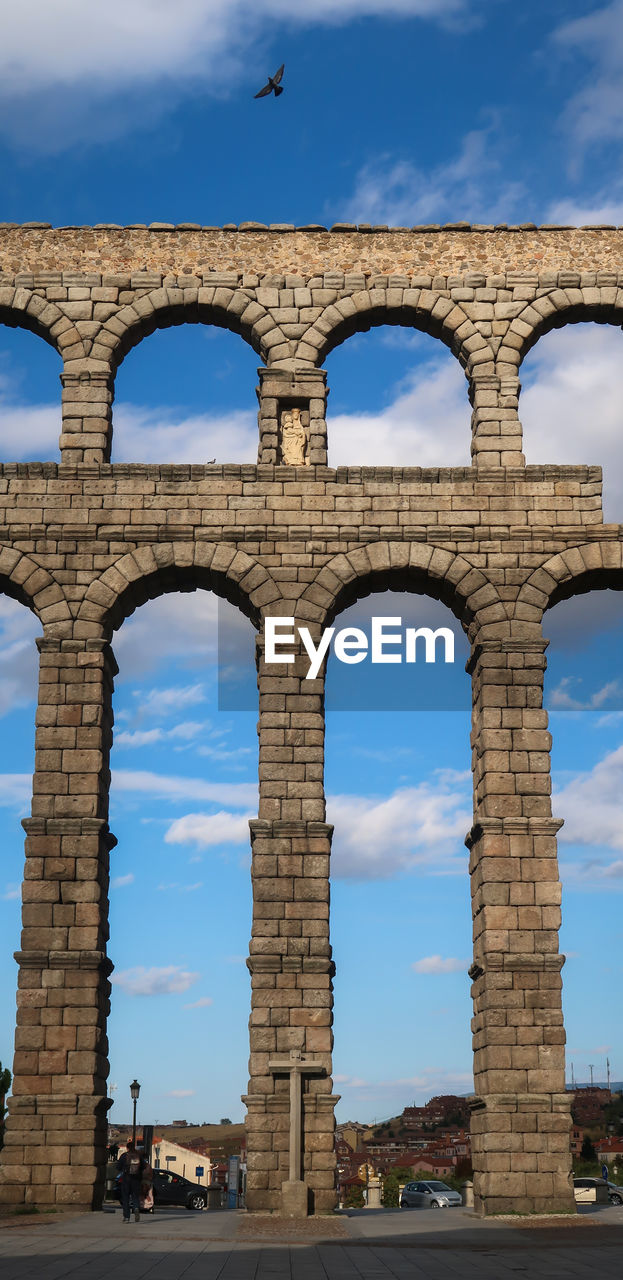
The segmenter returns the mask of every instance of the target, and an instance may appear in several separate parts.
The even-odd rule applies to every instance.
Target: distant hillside
[[[229,1155],[238,1153],[245,1136],[245,1125],[241,1123],[225,1125],[219,1124],[191,1125],[178,1126],[174,1125],[157,1125],[157,1135],[166,1137],[171,1141],[189,1145],[198,1140],[209,1147],[212,1157],[225,1158]]]
[[[217,1161],[225,1160],[230,1154],[238,1154],[245,1139],[245,1124],[241,1124],[163,1125],[159,1124],[154,1127],[154,1136],[167,1138],[171,1141],[191,1146],[198,1142],[209,1149],[211,1158]],[[113,1131],[124,1139],[131,1134],[132,1126],[128,1124],[112,1126]],[[138,1137],[140,1142],[142,1132],[139,1124]]]
[[[567,1090],[590,1088],[592,1084],[588,1081],[582,1082],[576,1079],[574,1086],[567,1084]],[[612,1093],[623,1092],[623,1081],[611,1081],[609,1086]],[[608,1085],[606,1081],[594,1081],[592,1087],[607,1089]]]

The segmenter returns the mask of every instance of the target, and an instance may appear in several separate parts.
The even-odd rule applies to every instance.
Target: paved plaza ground
[[[123,1224],[120,1210],[107,1207],[100,1213],[0,1218],[0,1277],[4,1280],[164,1280],[317,1280],[471,1280],[506,1280],[523,1273],[530,1280],[620,1280],[622,1272],[623,1208],[583,1209],[575,1219],[479,1220],[466,1210],[356,1211],[300,1223],[237,1211],[191,1213],[177,1208],[142,1217],[140,1223]]]

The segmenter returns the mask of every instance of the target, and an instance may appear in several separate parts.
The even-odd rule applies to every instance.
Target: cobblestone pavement
[[[107,1210],[100,1214],[49,1216],[0,1220],[0,1280],[172,1280],[317,1280],[459,1280],[510,1280],[521,1274],[536,1280],[620,1280],[623,1208],[583,1213],[575,1219],[529,1221],[482,1221],[463,1211],[363,1212],[300,1223],[232,1212],[193,1214],[173,1209],[125,1226],[118,1211]]]

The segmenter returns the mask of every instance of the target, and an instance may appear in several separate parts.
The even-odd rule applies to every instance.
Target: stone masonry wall
[[[542,698],[546,637],[541,618],[549,604],[576,591],[622,584],[622,526],[603,524],[599,467],[524,466],[519,411],[519,368],[524,354],[548,328],[584,319],[623,325],[622,231],[614,228],[302,228],[49,228],[0,226],[0,322],[26,327],[56,347],[63,361],[61,461],[0,464],[0,588],[34,610],[42,625],[33,807],[27,831],[14,1084],[0,1174],[1,1202],[96,1207],[101,1201],[107,1103],[108,919],[108,761],[111,739],[115,630],[135,607],[166,590],[206,588],[235,601],[257,628],[267,613],[292,615],[317,630],[360,594],[389,587],[439,596],[462,621],[472,645],[474,822],[468,837],[474,920],[473,1019],[475,1082],[472,1129],[478,1211],[570,1209],[569,1099],[565,1089],[559,953],[560,893],[549,779],[550,738]],[[301,1052],[321,1070],[304,1078],[302,1174],[316,1212],[335,1204],[331,1067],[333,966],[329,933],[330,826],[325,822],[323,679],[307,682],[298,666],[266,669],[259,646],[260,805],[251,830],[254,913],[249,963],[252,983],[248,1106],[250,1209],[278,1210],[288,1176],[289,1082],[268,1067],[273,1057]],[[252,344],[261,361],[257,456],[243,465],[114,464],[114,373],[129,349],[157,328],[182,321],[224,325]],[[386,322],[421,329],[446,342],[466,372],[466,437],[471,403],[472,466],[457,468],[327,467],[325,355],[352,334]],[[283,410],[298,405],[310,427],[307,466],[280,464],[279,426]]]

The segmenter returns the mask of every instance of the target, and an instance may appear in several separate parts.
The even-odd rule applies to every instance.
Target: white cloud
[[[623,421],[623,338],[619,328],[586,323],[566,327],[548,334],[538,342],[522,365],[521,373],[524,384],[520,405],[526,458],[529,463],[598,464],[604,466],[605,519],[611,521],[623,520],[623,474],[622,457]]]
[[[623,860],[619,859],[603,868],[602,875],[604,879],[623,879]]]
[[[419,364],[402,382],[392,403],[378,413],[342,413],[328,418],[329,461],[331,466],[348,465],[386,465],[449,466],[470,465],[470,411],[465,376],[458,362],[451,355],[442,355]]]
[[[524,189],[520,184],[499,178],[495,192],[495,177],[501,169],[498,153],[500,148],[495,125],[464,135],[458,156],[429,170],[420,169],[411,159],[397,159],[390,155],[381,155],[362,168],[358,174],[353,194],[340,210],[340,217],[350,222],[407,226],[460,220],[490,223],[510,219],[512,212],[524,195]]]
[[[465,972],[469,966],[469,961],[452,957],[444,958],[437,954],[425,957],[415,962],[411,966],[415,972],[419,974],[436,975],[458,972]]]
[[[235,808],[247,809],[251,806],[257,805],[257,783],[232,783],[218,782],[212,783],[200,778],[161,775],[148,771],[114,770],[113,775],[113,787],[117,793],[151,795],[156,798],[173,802],[189,800],[228,804]]]
[[[114,429],[113,462],[183,462],[200,463],[214,459],[218,462],[256,463],[258,450],[257,415],[243,410],[235,410],[223,415],[194,414],[180,419],[172,409],[160,410],[120,403],[114,411]]]
[[[182,970],[179,966],[157,967],[148,968],[139,966],[114,974],[110,981],[131,996],[155,996],[166,994],[186,992],[199,978],[201,974]]]
[[[246,617],[233,605],[205,589],[188,593],[173,592],[149,601],[124,622],[113,638],[114,651],[120,670],[119,680],[143,679],[172,657],[177,657],[186,669],[200,670],[203,679],[207,671],[213,680],[218,654],[218,637],[220,628],[229,653],[234,646],[238,654],[245,641],[252,666],[254,629]],[[136,712],[157,717],[175,713],[201,703],[207,695],[205,684],[195,681],[187,690],[196,689],[196,698],[190,691],[182,698],[179,686],[163,690],[157,688],[147,695],[136,694],[141,703]]]
[[[200,76],[208,86],[228,46],[240,47],[242,33],[248,31],[251,38],[273,19],[300,25],[344,21],[367,14],[418,16],[434,19],[458,13],[464,8],[463,0],[298,0],[294,7],[290,0],[178,0],[174,6],[159,0],[110,0],[104,12],[84,5],[82,0],[59,0],[52,6],[44,0],[25,0],[5,11],[0,59],[0,74],[5,94],[69,85],[114,87],[160,77],[174,81],[179,74]]]
[[[26,811],[30,804],[32,793],[32,774],[0,774],[0,807],[13,808],[22,813]]]
[[[161,688],[157,687],[145,693],[137,691],[134,696],[140,701],[140,713],[146,715],[165,715],[175,713],[186,707],[195,705],[206,700],[205,687],[200,682],[187,686],[176,686]]]
[[[0,409],[2,413],[2,428],[3,454],[13,461],[42,460],[60,461],[59,440],[62,427],[60,405],[28,405],[15,400],[12,388],[5,390],[0,385]]]
[[[173,740],[180,740],[184,742],[189,742],[199,734],[204,728],[203,724],[196,722],[183,722],[166,730],[158,727],[150,730],[126,730],[116,734],[114,740],[116,746],[128,749],[139,749],[161,742]]]
[[[296,26],[341,23],[366,15],[420,17],[434,21],[468,21],[467,0],[300,0],[293,6],[290,0],[178,0],[174,6],[162,0],[110,0],[104,12],[76,0],[23,0],[5,12],[0,53],[0,94],[8,104],[0,117],[0,128],[17,143],[55,152],[83,138],[109,139],[137,127],[152,125],[188,93],[233,94],[241,82],[256,90],[274,62],[263,53],[277,24]]]
[[[581,226],[592,224],[613,224],[618,226],[623,223],[623,198],[619,198],[620,183],[614,181],[608,190],[591,195],[590,200],[570,197],[555,201],[549,206],[545,218],[546,222],[564,225]]]
[[[21,886],[17,884],[11,884],[11,883],[6,886],[5,892],[1,896],[2,900],[8,901],[11,900],[19,900],[21,896]]]
[[[622,690],[619,679],[608,682],[589,697],[583,701],[572,694],[570,690],[583,682],[580,677],[564,677],[552,691],[548,698],[548,707],[554,710],[598,710],[615,698],[620,699]]]
[[[184,1005],[185,1010],[186,1009],[205,1008],[211,1006],[214,1000],[210,997],[202,997],[194,1002]]]
[[[563,118],[575,146],[583,149],[597,142],[623,139],[623,95],[621,91],[621,78],[623,74],[623,0],[614,0],[610,4],[564,24],[555,31],[553,38],[559,50],[587,59],[589,65],[578,89],[568,101]]]
[[[136,749],[153,745],[158,742],[163,740],[165,735],[162,729],[157,728],[145,731],[123,731],[114,735],[114,746],[127,749]]]
[[[181,416],[172,408],[150,408],[121,402],[114,408],[113,462],[176,462],[201,463],[215,459],[219,462],[256,462],[258,449],[257,416],[245,410],[233,410],[222,415],[196,414]],[[24,404],[17,396],[13,381],[5,377],[0,383],[0,407],[2,411],[4,455],[16,461],[59,459],[60,405]]]
[[[0,595],[0,716],[36,701],[38,672],[38,656],[34,638],[42,633],[40,623],[27,607],[7,596]]]
[[[220,762],[237,762],[235,768],[241,768],[241,758],[252,754],[252,748],[241,746],[230,750],[220,747],[215,747],[208,745],[203,745],[197,748],[197,754]]]
[[[389,1106],[393,1105],[393,1099],[396,1095],[400,1100],[400,1106],[404,1106],[405,1089],[409,1091],[410,1101],[417,1105],[422,1105],[433,1096],[448,1094],[464,1095],[473,1091],[474,1084],[472,1072],[458,1069],[442,1069],[426,1066],[415,1076],[376,1081],[368,1080],[360,1076],[343,1073],[334,1073],[333,1080],[339,1085],[342,1098],[342,1110],[346,1106],[360,1103],[364,1100],[374,1103],[374,1108],[384,1102]],[[355,1096],[349,1103],[348,1092],[351,1089],[355,1091]]]
[[[180,1089],[181,1090],[171,1090],[162,1096],[181,1099],[180,1098],[194,1097],[196,1091],[188,1089],[184,1090]],[[184,1007],[190,1007],[189,1005]]]
[[[135,882],[135,877],[133,873],[129,873],[122,876],[114,877],[111,881],[110,887],[113,889],[123,888]]]
[[[463,839],[472,822],[470,775],[448,775],[439,770],[431,780],[397,790],[387,798],[346,795],[328,797],[328,820],[335,825],[332,856],[332,875],[342,878],[369,879],[384,879],[417,869],[434,874],[464,872],[466,860]]]
[[[249,844],[249,820],[257,815],[252,811],[239,816],[223,811],[209,815],[197,813],[185,815],[172,823],[165,836],[165,842],[175,844],[193,844],[200,848],[206,848],[223,844]]]
[[[561,788],[555,788],[552,801],[555,815],[564,818],[564,825],[560,833],[560,839],[563,843],[590,846],[600,846],[619,851],[623,850],[623,746],[619,746],[600,760],[591,770],[579,773]],[[612,863],[610,868],[600,869],[601,863],[593,861],[589,867],[595,875],[617,878],[621,874],[620,863]]]
[[[185,721],[177,724],[168,731],[167,736],[172,739],[178,739],[185,742],[189,742],[201,733],[205,727],[203,723],[192,721]]]
[[[171,883],[162,883],[157,886],[158,891],[168,892],[175,891],[182,893],[190,893],[195,892],[203,887],[203,882],[195,882],[191,884],[181,884],[178,882],[173,882]]]

